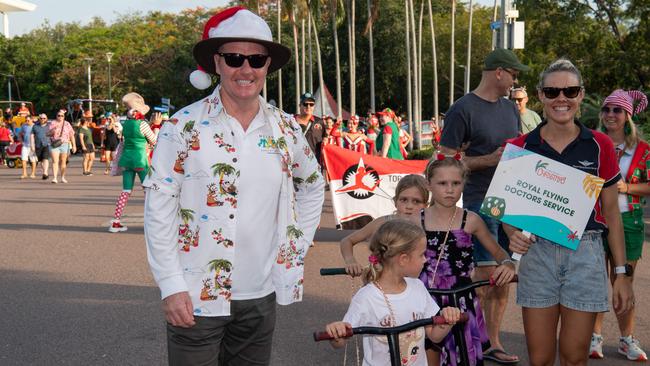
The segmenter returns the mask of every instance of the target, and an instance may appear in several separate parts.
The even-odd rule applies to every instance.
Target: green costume
[[[390,127],[391,131],[391,139],[389,147],[387,154],[387,158],[399,160],[405,160],[401,152],[400,145],[399,132],[399,128],[394,121],[389,121],[386,125],[382,127],[382,131],[377,137],[375,145],[378,152],[381,153],[383,146],[383,141],[384,131],[386,127]]]
[[[139,120],[127,120],[122,123],[123,129],[122,133],[124,138],[122,151],[118,166],[124,168],[123,177],[123,189],[128,190],[132,190],[135,178],[135,174],[137,173],[142,183],[148,171],[149,164],[146,149],[147,140],[140,129],[140,124],[146,122]]]

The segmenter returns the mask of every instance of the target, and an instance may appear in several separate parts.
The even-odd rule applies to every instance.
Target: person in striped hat
[[[617,151],[619,168],[624,179],[617,183],[619,208],[621,212],[625,238],[626,258],[626,265],[630,270],[628,275],[630,280],[634,280],[634,270],[642,254],[642,249],[645,237],[643,210],[646,196],[650,195],[650,183],[648,177],[650,173],[650,145],[642,139],[633,119],[648,106],[648,99],[643,92],[636,90],[627,91],[619,89],[611,93],[603,102],[600,115],[600,129],[610,137]],[[635,326],[634,319],[634,304],[631,310],[622,314],[616,314],[620,331],[618,352],[630,360],[637,361],[647,361],[647,356],[639,342],[633,335]],[[590,358],[600,359],[604,357],[602,349],[603,339],[601,330],[605,313],[598,313],[592,336],[589,354]],[[610,277],[615,278],[617,273],[614,267],[611,252],[606,244],[607,261],[611,264]]]
[[[204,26],[203,39],[194,46],[193,54],[200,68],[189,77],[192,84],[203,89],[210,87],[213,75],[219,77],[219,83],[209,96],[179,110],[162,126],[153,155],[151,174],[143,184],[147,188],[144,229],[150,267],[161,292],[162,305],[167,323],[169,365],[269,365],[277,304],[286,305],[302,300],[304,261],[319,222],[324,196],[324,182],[316,159],[294,117],[269,104],[260,94],[268,74],[279,69],[289,60],[291,53],[288,48],[273,41],[270,28],[261,17],[242,7],[231,7],[211,17]]]

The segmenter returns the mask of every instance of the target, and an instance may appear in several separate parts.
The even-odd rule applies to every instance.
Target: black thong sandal
[[[497,363],[507,365],[513,364],[517,364],[519,361],[519,359],[515,360],[507,360],[502,357],[505,356],[510,356],[512,355],[506,352],[502,349],[497,349],[495,348],[484,352],[483,357],[485,359],[490,360]]]

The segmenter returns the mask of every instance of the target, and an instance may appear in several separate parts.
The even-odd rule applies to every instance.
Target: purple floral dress
[[[446,231],[429,231],[425,229],[427,241],[427,249],[425,253],[427,260],[419,277],[428,289],[451,289],[472,283],[471,275],[474,268],[472,236],[464,230],[468,211],[464,209],[461,228],[451,230],[446,243],[447,248],[443,253],[437,268],[437,273],[434,277],[434,271],[438,261],[439,251],[445,239]],[[468,357],[471,365],[483,365],[483,352],[490,347],[485,321],[475,291],[472,290],[458,296],[458,306],[461,311],[469,314],[469,319],[464,328],[465,341],[468,347]],[[440,344],[427,343],[425,348],[433,348],[440,352],[440,366],[448,365],[456,366],[460,359],[456,343],[451,332]],[[434,295],[436,302],[441,308],[449,305],[449,297]],[[421,213],[422,228],[425,228],[425,222],[424,209]]]

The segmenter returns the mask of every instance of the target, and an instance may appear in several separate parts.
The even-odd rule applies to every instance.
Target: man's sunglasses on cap
[[[566,98],[576,98],[579,94],[582,89],[582,86],[572,86],[570,87],[562,88],[548,87],[544,87],[541,89],[545,97],[549,99],[554,99],[558,97],[561,91]]]
[[[234,68],[238,68],[242,66],[245,60],[247,60],[251,68],[258,69],[263,67],[269,57],[268,55],[258,54],[248,55],[244,55],[237,53],[216,53],[220,56],[223,57],[227,66]]]

